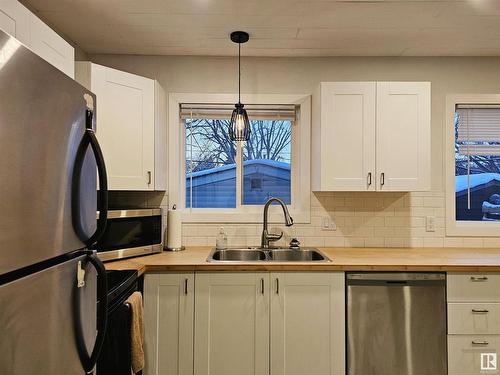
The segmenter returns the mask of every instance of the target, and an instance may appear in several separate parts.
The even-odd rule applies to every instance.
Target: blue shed
[[[269,197],[274,196],[282,198],[289,205],[291,201],[291,177],[290,164],[266,159],[257,159],[243,162],[243,204],[249,205],[264,204]],[[236,164],[231,164],[186,175],[186,207],[190,207],[190,185],[192,188],[193,208],[236,208]],[[192,177],[192,185],[190,182]]]

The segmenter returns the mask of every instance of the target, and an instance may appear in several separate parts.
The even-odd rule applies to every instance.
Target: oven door
[[[162,237],[161,233],[162,225],[162,221],[161,209],[142,209],[140,210],[114,210],[108,212],[108,221],[106,229],[102,237],[98,242],[95,247],[101,260],[109,260],[141,255],[162,251]]]

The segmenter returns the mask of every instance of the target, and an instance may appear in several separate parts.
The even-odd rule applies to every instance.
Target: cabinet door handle
[[[261,278],[261,293],[263,296],[265,291],[264,288],[264,280],[265,279]]]
[[[151,171],[147,171],[148,180],[147,184],[150,185],[152,181],[152,173]]]
[[[373,173],[369,172],[367,177],[368,183],[367,181],[368,185],[369,187],[372,183],[372,174]]]
[[[280,295],[279,294],[279,288],[280,290],[279,285],[279,278],[276,278],[276,294]]]
[[[382,187],[385,183],[385,174],[383,171],[381,174],[381,180],[380,184]]]
[[[187,295],[188,293],[188,281],[187,277],[184,281],[184,294]]]
[[[489,342],[484,340],[474,340],[470,343],[473,345],[480,345],[485,346],[489,345]]]
[[[485,314],[489,313],[489,310],[485,309],[472,309],[472,313],[479,314]]]
[[[484,276],[479,277],[473,276],[471,276],[470,279],[472,282],[483,282],[488,280],[488,277]]]

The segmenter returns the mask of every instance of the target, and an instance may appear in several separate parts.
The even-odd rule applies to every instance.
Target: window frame
[[[446,96],[445,133],[445,173],[446,225],[446,236],[472,237],[489,236],[494,237],[498,236],[500,229],[500,222],[488,221],[456,221],[456,214],[455,168],[455,113],[457,104],[469,104],[473,105],[490,104],[500,105],[500,94],[451,94]]]
[[[238,98],[233,94],[177,93],[170,93],[168,100],[168,134],[169,140],[168,161],[169,206],[171,207],[175,204],[182,213],[183,222],[246,223],[261,223],[263,205],[242,205],[239,201],[236,208],[185,208],[185,201],[185,138],[185,132],[180,119],[180,111],[179,107],[181,103],[217,104],[234,103]],[[296,223],[310,223],[310,143],[311,121],[311,96],[304,94],[242,94],[242,102],[256,104],[296,104],[299,108],[297,119],[292,126],[291,165],[291,204],[289,210]],[[278,223],[283,221],[282,213],[273,209],[270,212],[270,221]],[[237,170],[236,183],[237,197],[242,195],[237,193],[241,188],[241,167],[243,163],[239,162]],[[241,158],[242,154],[240,151],[237,157]]]

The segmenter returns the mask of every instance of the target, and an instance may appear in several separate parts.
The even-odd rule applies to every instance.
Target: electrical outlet
[[[328,231],[332,231],[337,229],[335,222],[329,217],[331,216],[324,216],[322,219],[322,230]]]
[[[435,217],[433,216],[427,216],[426,219],[426,231],[429,232],[435,232]]]

